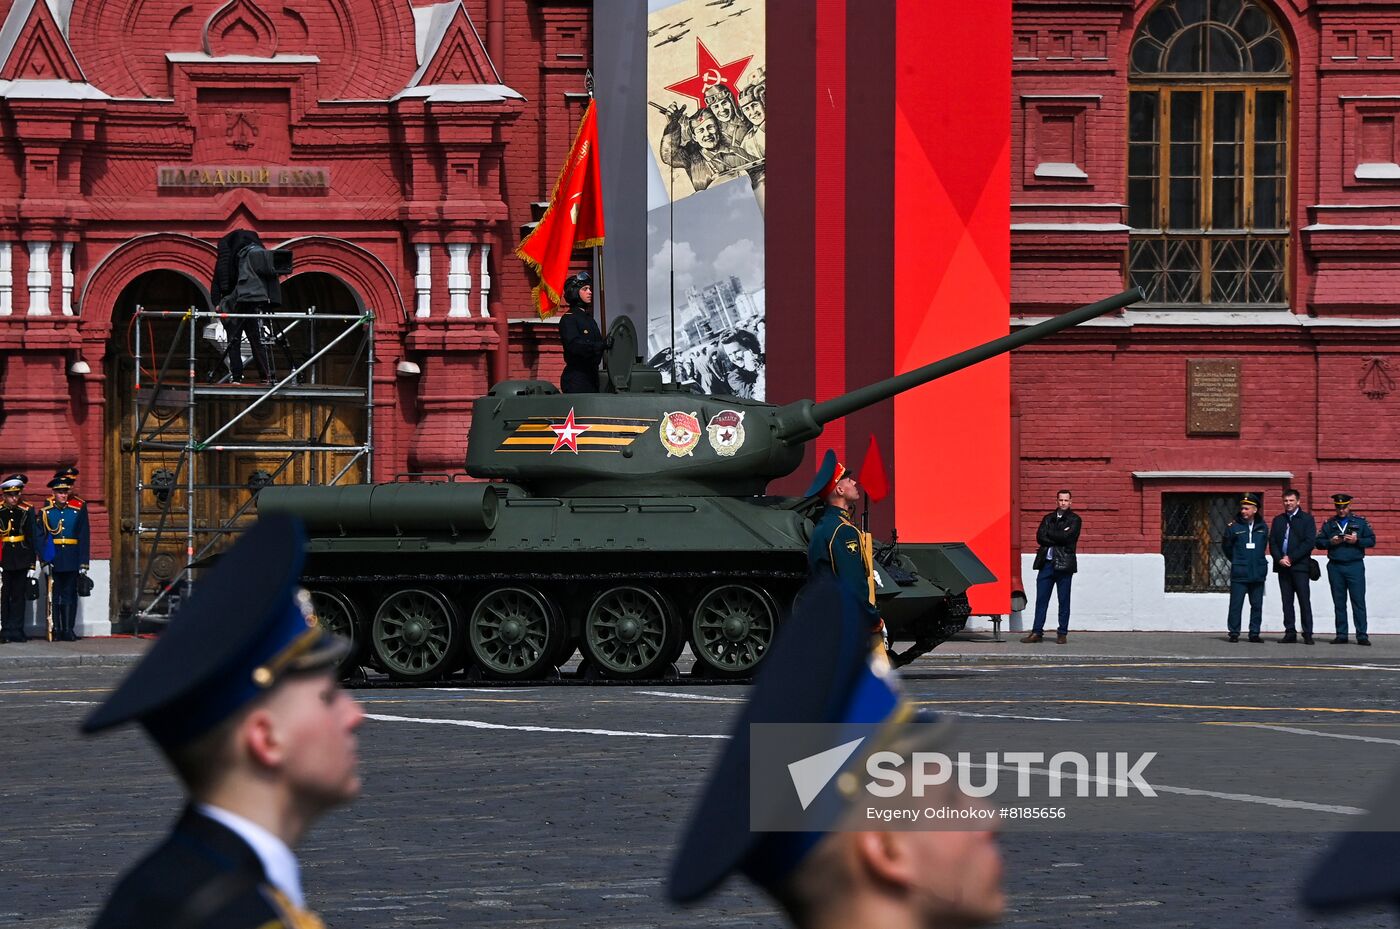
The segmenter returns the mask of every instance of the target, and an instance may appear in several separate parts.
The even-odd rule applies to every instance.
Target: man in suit
[[[1377,539],[1367,519],[1350,511],[1354,499],[1349,493],[1332,494],[1336,515],[1323,524],[1317,536],[1316,547],[1328,552],[1328,578],[1334,603],[1336,635],[1331,644],[1348,644],[1347,601],[1350,596],[1357,645],[1370,646],[1367,627],[1366,587],[1364,558],[1366,549],[1373,547]]]
[[[1289,487],[1283,494],[1284,512],[1274,518],[1269,539],[1269,550],[1279,582],[1284,620],[1285,634],[1279,643],[1292,644],[1298,642],[1295,621],[1294,597],[1297,597],[1297,618],[1301,619],[1303,644],[1313,645],[1313,618],[1310,600],[1310,571],[1312,567],[1311,555],[1316,541],[1316,523],[1312,516],[1300,508],[1300,491]]]
[[[96,929],[309,929],[322,924],[305,906],[298,863],[292,850],[317,818],[354,798],[360,790],[355,731],[364,717],[359,705],[337,686],[334,667],[350,646],[318,626],[307,595],[297,587],[305,539],[298,520],[276,515],[262,520],[219,560],[141,662],[82,726],[89,734],[132,720],[142,724],[183,782],[189,801],[166,840],[123,876],[94,924]]]
[[[1072,511],[1072,493],[1067,489],[1058,490],[1056,509],[1043,517],[1037,530],[1038,549],[1032,568],[1037,571],[1035,615],[1032,632],[1021,639],[1023,643],[1040,643],[1043,639],[1043,630],[1047,618],[1049,601],[1052,591],[1056,594],[1058,610],[1057,644],[1066,644],[1071,602],[1071,588],[1073,576],[1077,571],[1077,558],[1076,547],[1082,528],[1082,518]]]
[[[37,595],[37,578],[36,559],[42,537],[34,508],[23,501],[22,495],[28,476],[14,473],[0,482],[0,589],[0,641],[8,643],[22,643],[29,640],[24,628],[28,601]]]

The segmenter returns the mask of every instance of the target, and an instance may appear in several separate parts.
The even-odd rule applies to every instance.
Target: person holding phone
[[[1332,494],[1336,515],[1323,524],[1317,539],[1317,548],[1328,553],[1327,572],[1335,609],[1336,635],[1331,644],[1348,644],[1347,599],[1351,604],[1351,617],[1356,629],[1356,643],[1361,646],[1371,646],[1367,633],[1367,612],[1365,598],[1365,550],[1374,546],[1376,541],[1374,531],[1367,520],[1351,511],[1354,498],[1349,493]]]

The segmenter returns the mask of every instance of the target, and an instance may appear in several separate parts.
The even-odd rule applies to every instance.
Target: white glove
[[[83,575],[87,575],[89,570],[88,566],[84,566],[79,568],[79,573]]]
[[[32,580],[37,578],[37,570],[32,567],[27,571],[27,578]]]
[[[51,563],[44,563],[41,567],[41,571],[43,575],[47,576],[51,574],[53,569]]]

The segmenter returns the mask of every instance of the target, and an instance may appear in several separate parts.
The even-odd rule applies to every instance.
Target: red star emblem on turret
[[[551,424],[550,429],[556,433],[556,441],[550,452],[551,455],[562,448],[566,448],[578,455],[577,441],[580,435],[592,427],[588,425],[579,425],[575,423],[573,407],[571,408],[563,424]]]
[[[694,76],[666,87],[668,91],[694,99],[699,108],[705,108],[704,90],[716,84],[725,84],[737,94],[738,81],[752,60],[752,55],[735,60],[726,64],[720,64],[698,37],[696,43],[697,72]]]

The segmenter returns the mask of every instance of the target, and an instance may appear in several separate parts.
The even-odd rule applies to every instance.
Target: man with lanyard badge
[[[1370,646],[1367,630],[1367,611],[1365,597],[1365,549],[1375,546],[1375,533],[1366,519],[1350,512],[1354,497],[1345,493],[1332,494],[1336,515],[1324,524],[1317,537],[1317,548],[1328,552],[1328,577],[1334,603],[1336,631],[1332,644],[1348,644],[1348,634],[1346,605],[1350,595],[1357,645]]]

